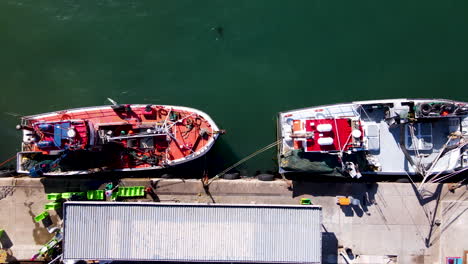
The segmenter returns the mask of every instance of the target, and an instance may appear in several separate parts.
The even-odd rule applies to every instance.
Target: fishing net
[[[328,154],[316,153],[306,153],[301,150],[292,150],[283,156],[280,160],[280,167],[286,171],[305,172],[320,174],[335,175],[341,175],[336,169],[341,166],[336,156],[333,156]]]

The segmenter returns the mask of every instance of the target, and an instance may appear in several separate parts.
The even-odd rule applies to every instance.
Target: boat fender
[[[232,173],[227,173],[221,176],[223,179],[232,180],[236,179],[240,179],[240,173],[238,172],[230,172]]]
[[[430,113],[432,109],[431,105],[430,105],[426,103],[420,105],[420,111],[423,116],[426,116],[430,114],[428,113]]]
[[[262,173],[264,174],[260,174],[256,176],[258,180],[263,181],[273,181],[275,177],[273,174]]]

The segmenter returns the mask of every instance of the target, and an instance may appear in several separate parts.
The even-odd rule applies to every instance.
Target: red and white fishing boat
[[[377,100],[318,106],[279,113],[278,122],[278,134],[280,145],[278,154],[280,173],[299,172],[338,176],[343,175],[358,178],[363,174],[392,175],[420,175],[424,177],[423,182],[428,181],[438,182],[468,169],[468,103],[443,99],[390,99],[388,100]]]
[[[114,105],[80,108],[53,112],[23,117],[17,128],[23,131],[23,140],[21,146],[21,151],[17,155],[17,172],[22,173],[28,173],[32,176],[51,175],[68,175],[87,174],[100,171],[131,171],[160,169],[184,163],[195,159],[207,153],[213,145],[222,131],[207,114],[196,109],[179,106],[130,104],[120,105],[109,99]]]

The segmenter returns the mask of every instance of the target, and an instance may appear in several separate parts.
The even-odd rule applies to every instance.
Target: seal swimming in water
[[[216,40],[223,39],[224,35],[224,28],[220,26],[216,26],[218,27],[212,27],[211,30],[216,32],[217,35]]]

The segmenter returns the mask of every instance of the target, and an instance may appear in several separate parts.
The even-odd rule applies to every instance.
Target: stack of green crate
[[[86,195],[88,200],[103,200],[104,198],[104,191],[102,190],[90,190],[92,191],[87,191]]]
[[[51,201],[53,201],[46,204],[45,203],[44,209],[47,210],[55,210],[61,208],[62,204],[62,194],[60,193],[48,193],[47,196],[47,200]]]
[[[60,193],[48,193],[47,196],[47,200],[53,201],[57,201],[61,199],[62,198],[62,194]]]
[[[140,197],[144,196],[144,186],[135,186],[131,187],[119,187],[118,190],[118,196],[121,197]]]
[[[64,192],[66,193],[61,193],[61,197],[64,199],[69,199],[73,197],[71,196],[75,196],[84,197],[85,195],[85,193],[83,192]]]
[[[59,202],[50,202],[46,204],[45,203],[44,209],[47,210],[56,210],[60,208],[61,208],[62,204]]]
[[[38,215],[34,218],[35,222],[39,222],[46,218],[48,215],[49,217],[49,213],[45,211],[43,212],[42,213]]]

